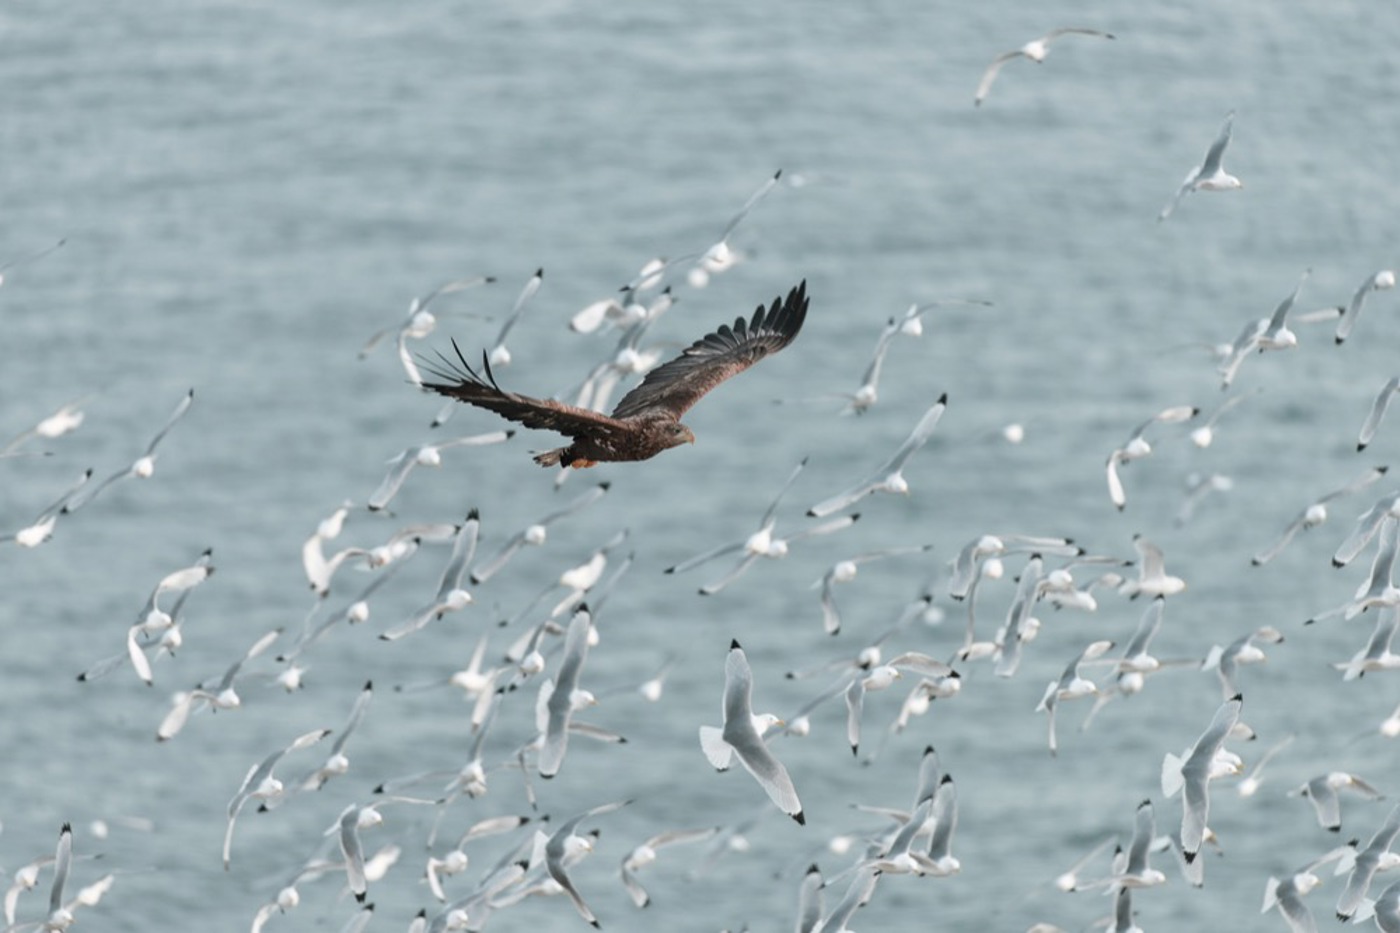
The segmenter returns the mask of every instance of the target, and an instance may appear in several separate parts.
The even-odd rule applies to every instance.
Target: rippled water
[[[471,740],[465,705],[450,689],[391,690],[446,680],[487,632],[494,657],[529,623],[499,631],[541,588],[623,528],[633,561],[606,601],[583,681],[606,699],[587,718],[630,739],[621,747],[574,741],[559,779],[533,784],[554,819],[615,798],[636,802],[599,820],[598,852],[574,873],[606,929],[789,929],[804,864],[837,874],[852,862],[822,849],[829,836],[876,827],[849,804],[908,805],[922,748],[933,743],[960,790],[959,877],[883,880],[856,929],[1022,929],[1039,919],[1077,930],[1111,911],[1109,899],[1055,893],[1047,882],[1108,831],[1127,841],[1138,801],[1153,798],[1162,831],[1180,818],[1157,784],[1162,754],[1194,742],[1220,700],[1214,676],[1176,668],[1077,732],[1086,704],[1062,710],[1060,756],[1050,758],[1035,701],[1088,640],[1128,638],[1142,607],[1106,593],[1096,614],[1039,610],[1044,627],[1013,680],[968,663],[962,694],[885,740],[909,683],[867,698],[862,759],[848,754],[841,702],[820,708],[810,738],[775,740],[808,809],[805,828],[781,817],[744,773],[714,774],[697,749],[696,726],[718,722],[725,650],[738,637],[754,663],[757,707],[790,715],[827,684],[782,673],[855,652],[886,629],[932,574],[945,625],[906,629],[886,645],[949,657],[960,643],[965,609],[946,598],[946,563],[965,541],[988,530],[1070,535],[1092,552],[1131,557],[1135,532],[1159,542],[1189,590],[1171,599],[1155,653],[1189,659],[1266,622],[1288,638],[1241,678],[1257,742],[1237,746],[1248,763],[1285,735],[1298,735],[1253,799],[1218,783],[1211,818],[1224,847],[1197,891],[1177,877],[1133,900],[1143,929],[1279,928],[1278,917],[1255,918],[1264,883],[1335,842],[1285,790],[1326,769],[1354,770],[1393,792],[1394,750],[1382,740],[1347,741],[1382,720],[1398,698],[1385,673],[1344,684],[1329,666],[1365,644],[1371,617],[1304,628],[1302,619],[1348,600],[1369,560],[1334,572],[1327,557],[1386,483],[1342,503],[1266,568],[1247,565],[1301,506],[1396,452],[1393,425],[1359,456],[1354,434],[1394,363],[1395,293],[1374,294],[1352,340],[1334,349],[1329,325],[1298,325],[1299,349],[1246,360],[1235,391],[1252,394],[1198,451],[1175,425],[1153,433],[1154,456],[1123,471],[1130,503],[1120,515],[1107,501],[1102,462],[1140,421],[1170,404],[1216,405],[1223,396],[1207,355],[1184,344],[1228,341],[1311,271],[1299,308],[1343,303],[1366,274],[1395,263],[1396,20],[1363,4],[982,5],[608,6],[542,2],[506,6],[210,3],[141,5],[11,3],[0,10],[1,263],[67,238],[61,251],[3,271],[0,438],[17,434],[67,401],[86,397],[83,427],[41,447],[52,456],[0,461],[3,529],[18,529],[89,465],[101,477],[130,463],[190,386],[196,403],[162,445],[155,477],[121,484],[59,524],[53,541],[0,559],[4,775],[0,861],[9,872],[48,850],[62,821],[77,826],[75,886],[116,870],[117,885],[80,928],[239,929],[313,849],[341,809],[395,775],[462,766]],[[390,345],[356,359],[370,333],[399,322],[411,298],[457,276],[494,274],[495,285],[438,299],[439,327],[421,348],[487,347],[529,274],[543,266],[544,284],[512,335],[503,385],[536,394],[566,393],[612,348],[612,336],[570,334],[567,318],[630,279],[648,258],[705,249],[748,196],[779,167],[784,179],[733,235],[746,260],[702,290],[686,287],[652,336],[675,347],[807,279],[813,310],[794,347],[718,390],[686,417],[699,442],[640,465],[604,466],[563,486],[527,459],[553,439],[526,431],[500,447],[446,451],[441,469],[415,471],[386,517],[356,509],[337,544],[375,544],[404,522],[451,521],[480,508],[483,551],[595,481],[612,491],[475,592],[476,605],[392,645],[375,636],[431,597],[447,552],[425,548],[375,598],[367,625],[334,631],[308,653],[304,690],[285,694],[269,656],[250,664],[241,710],[199,715],[169,744],[152,741],[172,692],[217,675],[264,631],[298,630],[309,607],[300,544],[343,499],[363,504],[397,451],[430,438],[496,429],[493,415],[464,410],[436,433],[426,426],[440,405],[408,386]],[[800,530],[805,508],[874,469],[942,391],[951,402],[932,442],[909,462],[910,497],[870,499],[852,530],[800,544],[713,598],[694,595],[721,565],[668,577],[663,567],[750,532],[798,459],[811,459],[779,510],[780,529]],[[377,694],[349,750],[351,773],[268,814],[243,814],[228,874],[218,860],[227,804],[248,766],[307,729],[340,726],[365,679]],[[73,675],[115,652],[153,583],[209,547],[218,572],[189,598],[184,647],[147,689],[124,667],[90,685]],[[618,859],[662,828],[741,822],[758,811],[749,853],[728,853],[691,879],[704,853],[677,847],[646,872],[654,906],[636,912],[615,879]],[[431,814],[400,806],[365,841],[404,847],[399,864],[370,890],[376,929],[402,929],[432,898],[421,878]],[[883,322],[912,303],[951,297],[993,303],[931,311],[922,338],[892,344],[877,405],[864,417],[838,416],[840,403],[770,404],[855,389]],[[1153,218],[1233,108],[1238,114],[1226,162],[1244,190],[1190,195],[1167,224]],[[1112,30],[1117,42],[1065,37],[1042,66],[1010,62],[981,109],[970,99],[991,57],[1058,24]],[[838,593],[846,627],[826,637],[813,581],[837,558],[913,543],[933,551],[871,564]],[[333,877],[303,887],[303,906],[267,928],[339,928],[354,911]],[[505,696],[485,754],[503,761],[532,736],[533,687]],[[496,772],[488,796],[450,809],[448,836],[484,815],[529,811],[517,772]],[[582,928],[563,898],[529,900],[494,917],[494,927]],[[1235,482],[1179,528],[1173,522],[1190,471],[1222,472]],[[978,602],[984,638],[1004,618],[1019,561]],[[1343,838],[1370,835],[1389,805],[1345,798]],[[507,844],[486,840],[448,892],[464,895]],[[669,658],[676,661],[657,705],[628,693]],[[345,569],[330,601],[337,605],[370,578]],[[42,912],[48,878],[20,901],[20,920]],[[1330,880],[1308,903],[1325,919],[1342,884]],[[315,766],[319,749],[286,760],[287,776]],[[994,433],[1011,421],[1027,426],[1019,447]],[[150,818],[152,833],[121,828],[121,816]]]

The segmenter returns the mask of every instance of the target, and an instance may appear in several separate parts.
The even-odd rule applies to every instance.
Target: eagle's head
[[[674,447],[686,443],[695,443],[695,437],[690,428],[679,422],[667,424],[662,435],[667,447]]]

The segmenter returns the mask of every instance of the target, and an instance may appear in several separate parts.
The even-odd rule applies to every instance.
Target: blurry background
[[[834,876],[853,861],[822,849],[829,836],[879,827],[850,803],[908,807],[921,749],[932,743],[960,787],[959,877],[884,879],[856,929],[1022,929],[1039,919],[1077,930],[1111,911],[1109,898],[1059,895],[1047,882],[1107,832],[1127,843],[1137,802],[1153,797],[1162,832],[1180,818],[1157,786],[1162,754],[1191,745],[1221,701],[1215,675],[1175,668],[1077,733],[1087,702],[1061,709],[1059,758],[1050,758],[1036,701],[1073,654],[1096,637],[1126,641],[1145,607],[1101,590],[1096,614],[1037,607],[1045,627],[1010,681],[983,662],[962,664],[963,692],[886,740],[912,678],[867,699],[861,758],[849,755],[840,700],[818,709],[809,738],[774,740],[808,809],[805,829],[782,817],[744,773],[714,774],[697,748],[696,727],[718,721],[726,647],[740,638],[755,669],[755,708],[789,716],[831,681],[781,675],[859,651],[931,583],[944,625],[914,624],[886,645],[950,658],[962,641],[966,608],[946,598],[946,561],[984,531],[1071,536],[1092,553],[1133,558],[1132,534],[1147,534],[1190,587],[1169,601],[1155,654],[1192,660],[1264,623],[1288,637],[1241,677],[1257,742],[1237,748],[1249,763],[1286,734],[1298,737],[1251,800],[1218,783],[1211,821],[1225,848],[1194,891],[1158,856],[1171,881],[1134,898],[1144,930],[1281,925],[1254,919],[1265,879],[1297,867],[1336,841],[1286,789],[1329,769],[1353,770],[1394,792],[1394,748],[1379,738],[1349,744],[1400,700],[1384,673],[1345,684],[1330,666],[1364,646],[1373,614],[1303,629],[1303,619],[1348,601],[1370,558],[1335,572],[1328,557],[1386,483],[1332,507],[1333,517],[1260,569],[1248,564],[1311,499],[1396,456],[1400,426],[1387,424],[1360,456],[1355,433],[1395,364],[1396,293],[1375,293],[1349,342],[1333,347],[1331,324],[1297,325],[1299,348],[1246,359],[1232,392],[1250,393],[1202,451],[1179,424],[1152,430],[1153,456],[1124,470],[1127,509],[1108,503],[1103,461],[1147,417],[1172,404],[1213,408],[1225,397],[1208,351],[1272,309],[1311,267],[1297,311],[1346,303],[1365,277],[1395,263],[1398,20],[1364,3],[1013,4],[589,5],[336,4],[11,2],[0,6],[0,264],[67,240],[60,251],[6,268],[0,295],[0,441],[80,398],[87,418],[75,433],[22,446],[52,455],[0,460],[0,532],[22,529],[88,466],[100,478],[129,466],[191,386],[195,404],[163,442],[154,477],[119,483],[57,525],[52,541],[0,555],[0,745],[5,751],[0,864],[9,872],[51,849],[61,822],[75,823],[75,887],[117,870],[117,886],[79,925],[111,930],[243,927],[321,841],[320,832],[384,779],[468,761],[470,707],[446,681],[488,632],[493,662],[557,597],[502,633],[496,625],[623,528],[609,571],[636,554],[602,611],[583,683],[606,699],[582,717],[627,735],[623,747],[574,740],[559,779],[538,787],[540,812],[559,818],[621,796],[637,802],[599,820],[598,851],[573,877],[608,930],[788,929],[807,862]],[[784,175],[729,239],[740,263],[697,289],[674,267],[675,305],[647,336],[671,352],[807,279],[812,313],[793,347],[716,391],[686,417],[699,441],[644,464],[606,465],[564,483],[528,459],[557,438],[523,431],[503,446],[446,450],[441,468],[414,471],[385,516],[362,508],[393,455],[410,445],[504,426],[476,409],[429,429],[441,403],[408,385],[390,338],[357,360],[371,333],[400,326],[412,298],[460,276],[495,275],[495,284],[435,299],[436,331],[410,350],[486,349],[533,271],[545,279],[510,336],[503,386],[536,395],[565,394],[612,352],[617,333],[572,334],[569,317],[632,279],[649,258],[701,252],[777,169]],[[431,599],[448,550],[425,546],[375,597],[367,624],[333,629],[303,656],[305,688],[291,695],[272,682],[313,601],[298,559],[302,542],[346,499],[356,504],[332,549],[378,544],[400,525],[482,514],[480,556],[589,485],[607,479],[612,490],[474,592],[476,604],[392,645],[375,636]],[[694,593],[728,565],[664,576],[663,567],[751,532],[796,462],[812,458],[779,510],[779,531],[800,530],[806,508],[875,469],[942,391],[951,402],[933,440],[908,463],[909,497],[873,497],[851,530],[801,543],[712,598]],[[377,688],[342,778],[239,823],[230,873],[219,862],[226,807],[248,767],[304,730],[340,727],[365,679]],[[116,653],[154,584],[208,547],[218,572],[187,600],[183,647],[146,688],[125,665],[92,684],[74,676]],[[400,929],[433,900],[422,880],[431,812],[399,807],[364,843],[401,845],[400,863],[371,887],[376,929]],[[705,863],[698,847],[667,852],[646,876],[655,904],[640,914],[615,879],[618,858],[660,829],[740,821],[757,811],[750,850]],[[152,740],[173,692],[217,676],[264,631],[286,631],[238,684],[243,709],[195,716],[171,743]],[[912,303],[955,298],[993,303],[929,311],[922,338],[893,340],[875,407],[855,418],[837,401],[772,404],[856,389],[882,326]],[[1226,162],[1243,191],[1190,194],[1165,224],[1155,218],[1232,110],[1238,114]],[[840,591],[843,632],[826,637],[814,582],[838,558],[916,543],[932,551],[870,564]],[[991,58],[1063,24],[1107,30],[1118,40],[1062,37],[1043,64],[1010,61],[981,108],[971,99]],[[268,929],[339,928],[354,910],[332,874]],[[534,683],[504,699],[484,754],[500,762],[533,736]],[[447,839],[481,816],[530,810],[516,771],[444,818]],[[495,923],[582,927],[564,898],[523,902]],[[1008,559],[1005,578],[982,585],[979,638],[1003,621],[1021,559]],[[1192,471],[1233,479],[1181,526],[1174,522]],[[1368,836],[1389,805],[1345,799],[1343,837]],[[490,840],[448,890],[464,895],[509,842]],[[350,600],[372,578],[347,564],[324,608]],[[629,692],[670,658],[676,662],[655,705]],[[42,915],[48,877],[20,901],[20,920]],[[284,779],[316,766],[325,745],[285,760]],[[1309,899],[1326,918],[1340,880]],[[153,820],[151,832],[122,828],[121,816]],[[997,432],[1024,424],[1019,446]]]

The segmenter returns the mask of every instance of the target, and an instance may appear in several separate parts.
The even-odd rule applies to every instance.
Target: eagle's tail
[[[563,456],[568,448],[559,448],[536,454],[533,459],[536,463],[542,466],[547,467],[558,465],[567,466],[563,461]]]

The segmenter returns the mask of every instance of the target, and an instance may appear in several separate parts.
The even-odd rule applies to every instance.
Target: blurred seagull
[[[150,441],[142,454],[127,468],[109,476],[80,496],[66,503],[63,508],[63,512],[73,512],[94,499],[113,483],[126,478],[148,479],[154,472],[158,446],[171,429],[185,416],[193,402],[194,390],[190,389],[180,401],[165,424]]]
[[[588,653],[591,616],[586,606],[580,605],[572,617],[565,638],[565,645],[555,679],[544,681],[539,692],[536,707],[536,726],[543,735],[543,743],[539,752],[538,769],[541,777],[552,778],[559,772],[565,754],[571,716],[577,710],[597,703],[592,693],[578,687],[579,676]]]
[[[1314,870],[1329,862],[1350,857],[1354,850],[1349,845],[1334,849],[1288,874],[1282,879],[1268,877],[1261,913],[1277,907],[1292,933],[1317,933],[1316,920],[1301,899],[1321,884],[1321,880]]]
[[[367,508],[372,511],[383,510],[398,492],[412,469],[417,466],[436,467],[442,465],[441,452],[446,449],[462,446],[475,447],[501,443],[511,438],[516,432],[510,429],[460,437],[439,443],[412,446],[400,452],[388,461],[389,471],[376,489],[367,500]]]
[[[1126,506],[1126,497],[1118,472],[1119,466],[1149,456],[1153,449],[1145,436],[1146,431],[1153,425],[1158,423],[1171,424],[1185,422],[1195,417],[1200,412],[1196,406],[1171,406],[1158,412],[1137,426],[1123,445],[1109,453],[1106,463],[1107,480],[1111,503],[1121,511]]]
[[[1374,834],[1365,847],[1358,851],[1344,890],[1336,906],[1336,918],[1342,921],[1351,920],[1358,910],[1376,873],[1400,867],[1400,854],[1390,851],[1400,831],[1400,804],[1392,809],[1385,822]]]
[[[1343,672],[1343,681],[1349,681],[1359,678],[1366,673],[1400,669],[1400,656],[1391,651],[1391,646],[1400,622],[1400,607],[1388,607],[1378,617],[1375,627],[1366,647],[1360,650],[1347,662],[1334,663],[1333,667]]]
[[[1337,309],[1341,316],[1335,332],[1335,343],[1339,345],[1345,341],[1354,327],[1367,296],[1374,291],[1392,289],[1396,284],[1396,273],[1388,269],[1383,269],[1368,277],[1356,290],[1348,306]]]
[[[272,774],[275,767],[285,755],[310,747],[330,733],[330,729],[320,729],[301,735],[286,747],[273,752],[251,767],[227,808],[228,816],[223,846],[223,865],[226,871],[230,868],[231,846],[236,819],[244,805],[252,798],[266,800],[280,795],[283,791],[283,783]]]
[[[1350,790],[1370,800],[1381,799],[1384,795],[1368,782],[1354,774],[1341,771],[1332,771],[1315,777],[1289,792],[1289,796],[1307,797],[1312,803],[1319,825],[1330,832],[1340,832],[1341,820],[1339,790]]]
[[[217,684],[206,689],[203,685],[176,695],[171,709],[159,724],[156,737],[158,741],[168,741],[182,730],[196,704],[202,704],[211,709],[235,709],[241,705],[241,700],[233,686],[244,664],[262,654],[283,633],[280,627],[270,631],[259,637],[243,656],[230,665]]]
[[[1273,626],[1263,626],[1253,630],[1224,647],[1218,645],[1212,646],[1202,664],[1202,670],[1216,669],[1224,696],[1228,699],[1240,693],[1235,677],[1239,665],[1257,663],[1267,660],[1266,655],[1254,642],[1259,641],[1275,644],[1284,642],[1284,636]]]
[[[1400,376],[1394,376],[1387,380],[1376,397],[1358,435],[1357,452],[1362,451],[1369,445],[1386,413],[1392,397],[1400,388]]]
[[[1287,318],[1312,270],[1307,268],[1303,273],[1293,291],[1277,305],[1274,312],[1257,338],[1256,345],[1260,351],[1289,349],[1297,346],[1297,335],[1287,327]]]
[[[1136,580],[1128,580],[1119,586],[1119,592],[1132,598],[1144,595],[1153,597],[1175,595],[1186,589],[1186,582],[1180,578],[1166,573],[1163,553],[1160,548],[1140,534],[1135,534],[1132,539],[1139,556],[1139,574]]]
[[[92,470],[88,469],[56,500],[41,511],[29,525],[17,531],[0,535],[0,542],[12,540],[20,547],[29,548],[37,547],[52,537],[59,516],[69,511],[69,505],[91,479]]]
[[[1049,749],[1052,755],[1057,755],[1057,745],[1055,725],[1055,712],[1059,702],[1097,694],[1099,690],[1093,682],[1081,676],[1079,667],[1083,662],[1097,658],[1112,648],[1114,643],[1108,640],[1101,640],[1090,643],[1066,665],[1058,680],[1049,682],[1042,698],[1034,711],[1047,713],[1049,726],[1048,739]]]
[[[1189,436],[1193,444],[1202,449],[1209,447],[1213,441],[1215,434],[1215,425],[1223,415],[1248,398],[1262,390],[1257,389],[1250,393],[1233,395],[1227,398],[1208,416],[1204,419],[1202,424],[1192,430]]]
[[[413,298],[406,316],[397,328],[386,328],[375,333],[359,351],[358,357],[363,360],[391,330],[396,331],[397,352],[409,380],[415,385],[422,385],[422,377],[407,348],[406,344],[409,339],[423,339],[432,333],[438,320],[428,309],[428,305],[437,297],[496,281],[492,276],[474,276],[450,281],[438,287],[426,295]]]
[[[933,545],[921,545],[889,548],[865,553],[841,560],[831,566],[820,579],[812,583],[812,588],[820,587],[824,631],[829,635],[835,635],[840,631],[841,617],[835,601],[833,589],[835,585],[847,583],[855,579],[862,564],[868,563],[906,554],[927,552]]]
[[[974,105],[979,106],[987,96],[1001,69],[1008,62],[1017,58],[1025,58],[1038,64],[1044,61],[1049,52],[1051,42],[1062,35],[1080,35],[1111,39],[1116,38],[1112,34],[1096,30],[1076,27],[1056,28],[1045,35],[1028,42],[1017,49],[1002,53],[993,60],[980,79],[974,99]]]
[[[362,720],[373,696],[373,688],[372,681],[367,681],[356,697],[347,721],[337,735],[325,763],[302,778],[296,785],[303,790],[319,790],[333,777],[345,774],[349,767],[349,761],[344,752],[344,747]]]
[[[1249,797],[1255,795],[1262,783],[1264,771],[1271,760],[1279,753],[1291,744],[1295,736],[1289,735],[1273,745],[1258,759],[1245,777],[1241,779],[1236,788],[1238,794],[1242,797]]]
[[[931,436],[947,405],[947,396],[945,392],[925,413],[913,430],[890,459],[875,471],[871,476],[845,491],[812,506],[807,512],[809,516],[821,518],[844,509],[870,494],[877,492],[908,494],[909,486],[902,474],[904,466],[911,455],[922,447]]]
[[[1250,563],[1259,566],[1269,562],[1283,550],[1299,530],[1307,530],[1323,523],[1328,517],[1328,503],[1368,488],[1386,475],[1388,467],[1383,465],[1369,469],[1344,486],[1326,493],[1303,509],[1285,528],[1280,537],[1273,545],[1253,556]]]
[[[438,589],[431,603],[419,609],[407,620],[381,634],[381,640],[396,640],[419,630],[432,621],[448,613],[460,610],[473,602],[472,594],[463,587],[463,578],[475,551],[479,528],[479,515],[474,508],[469,513],[457,532],[451,555],[440,579]]]
[[[807,464],[807,458],[803,458],[795,467],[761,518],[758,529],[742,541],[726,543],[667,568],[667,574],[683,572],[730,553],[743,552],[738,562],[721,578],[700,588],[701,595],[714,595],[739,578],[760,558],[781,559],[787,556],[790,544],[811,537],[827,534],[848,527],[860,517],[858,513],[805,529],[787,537],[776,537],[774,533],[777,509],[787,491]]]
[[[84,422],[85,414],[80,407],[88,401],[86,397],[77,401],[66,404],[40,421],[32,428],[18,435],[0,449],[0,457],[8,456],[16,451],[25,443],[33,438],[55,439],[76,429]]]
[[[542,283],[544,269],[538,268],[522,289],[502,326],[488,355],[490,364],[496,366],[507,366],[511,361],[512,357],[505,345],[505,340],[520,318],[526,305],[538,291]]]
[[[641,884],[636,873],[656,860],[659,850],[669,846],[702,841],[716,835],[718,827],[705,827],[696,829],[666,831],[652,836],[634,848],[622,859],[620,871],[623,884],[636,907],[643,908],[649,905],[652,899]]]
[[[548,525],[575,514],[600,499],[610,489],[610,483],[604,482],[592,487],[562,507],[551,512],[532,523],[524,530],[511,537],[493,556],[472,568],[469,575],[472,583],[479,585],[495,575],[524,546],[540,546],[546,542]]]
[[[1224,170],[1222,162],[1224,152],[1230,142],[1235,113],[1232,109],[1226,117],[1220,132],[1210,147],[1202,163],[1188,174],[1173,197],[1158,215],[1158,222],[1163,221],[1169,217],[1184,196],[1190,192],[1199,190],[1214,191],[1237,189],[1244,186],[1241,181]]]

